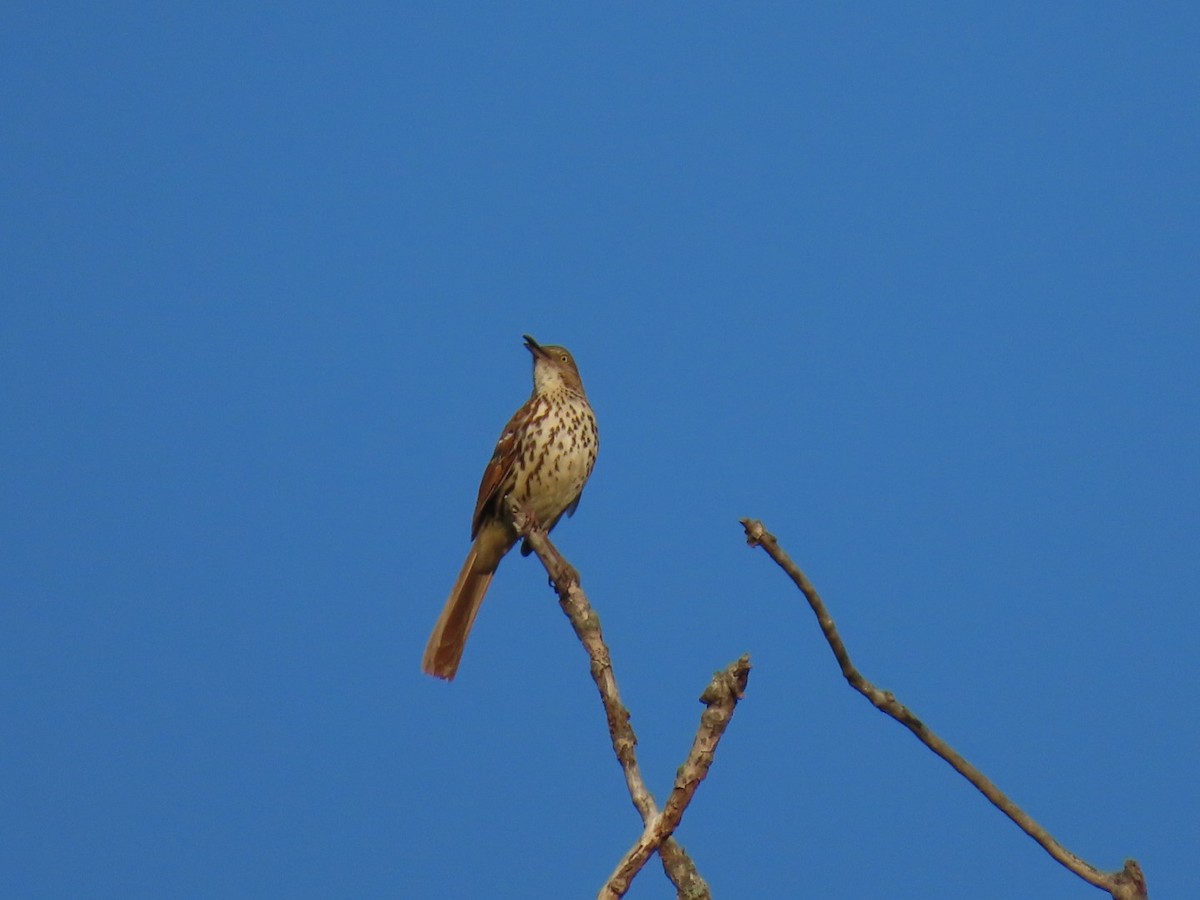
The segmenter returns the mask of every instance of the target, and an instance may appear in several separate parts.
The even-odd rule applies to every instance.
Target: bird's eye
[[[565,353],[564,353],[560,355],[560,361],[565,363],[568,362],[569,358],[567,354]]]

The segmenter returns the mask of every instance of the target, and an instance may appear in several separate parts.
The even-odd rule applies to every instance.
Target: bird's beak
[[[536,357],[544,357],[546,354],[540,344],[531,336],[525,333],[523,336],[526,348]]]

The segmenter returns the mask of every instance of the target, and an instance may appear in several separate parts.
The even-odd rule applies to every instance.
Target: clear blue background
[[[583,655],[534,560],[507,559],[485,604],[458,680],[449,687],[419,674],[420,651],[465,553],[477,481],[501,426],[530,390],[523,331],[574,350],[601,423],[602,454],[577,516],[555,532],[602,616],[650,784],[662,800],[699,720],[697,697],[713,671],[748,651],[755,661],[749,691],[678,834],[719,897],[1096,898],[905,732],[848,690],[800,597],[763,553],[745,548],[738,518],[760,516],[818,584],[863,672],[896,694],[1073,850],[1106,870],[1138,857],[1158,898],[1193,896],[1200,843],[1200,563],[1200,6],[1066,2],[825,6],[716,4],[328,5],[9,3],[1,14],[0,399],[0,893],[7,897],[590,897],[639,832]],[[673,897],[655,861],[629,896]]]

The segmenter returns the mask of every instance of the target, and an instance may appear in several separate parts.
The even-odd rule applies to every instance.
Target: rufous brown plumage
[[[533,394],[506,424],[482,478],[472,523],[473,544],[427,644],[422,663],[423,672],[447,680],[455,678],[469,633],[499,563],[519,539],[511,511],[514,503],[544,530],[550,531],[564,514],[573,515],[597,457],[598,437],[596,421],[572,355],[562,346],[541,345],[525,334],[525,344],[533,357]]]

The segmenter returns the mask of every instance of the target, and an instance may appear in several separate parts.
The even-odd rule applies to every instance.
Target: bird
[[[596,419],[585,392],[578,368],[569,350],[559,345],[542,345],[526,333],[523,344],[533,357],[533,392],[527,401],[515,412],[503,430],[481,480],[471,528],[473,544],[428,641],[422,661],[423,673],[448,681],[455,677],[476,615],[502,558],[515,546],[519,536],[513,517],[513,503],[534,523],[549,533],[564,514],[571,516],[578,507],[583,489],[596,462],[599,441]],[[520,553],[526,557],[532,549],[525,540]]]

